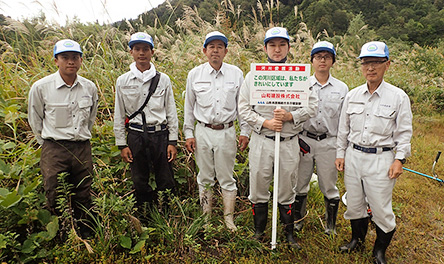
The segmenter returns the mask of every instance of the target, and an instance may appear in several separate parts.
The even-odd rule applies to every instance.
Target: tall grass
[[[223,9],[211,23],[201,19],[195,9],[185,7],[185,16],[176,21],[177,29],[165,26],[146,27],[142,24],[136,25],[127,32],[105,25],[71,23],[64,27],[48,25],[39,20],[19,22],[10,20],[0,28],[0,94],[0,260],[8,262],[40,261],[66,263],[138,263],[142,262],[165,263],[370,263],[375,231],[371,229],[364,254],[338,254],[335,249],[350,236],[349,222],[338,216],[338,234],[335,238],[323,235],[323,197],[316,185],[311,187],[306,226],[298,236],[303,247],[301,251],[295,252],[280,243],[276,251],[271,251],[268,245],[252,240],[253,224],[248,198],[248,159],[246,153],[238,153],[235,174],[239,189],[235,221],[240,230],[236,233],[229,233],[223,225],[220,195],[215,195],[214,215],[207,224],[201,217],[196,185],[196,169],[191,155],[185,151],[183,137],[180,131],[178,159],[175,163],[175,176],[178,183],[178,196],[172,199],[165,213],[155,211],[150,222],[141,226],[137,219],[128,166],[120,161],[119,150],[115,147],[112,128],[115,85],[117,77],[127,71],[132,60],[127,47],[129,36],[138,28],[155,37],[155,51],[153,61],[157,69],[169,75],[173,84],[180,123],[183,123],[183,95],[188,71],[206,61],[201,51],[205,34],[212,30],[219,30],[229,37],[229,51],[225,61],[238,66],[247,74],[251,62],[266,62],[262,41],[266,30],[259,22],[252,27],[234,24],[232,19],[242,13],[229,1],[223,1]],[[40,150],[26,121],[28,91],[33,82],[56,70],[52,56],[54,42],[62,38],[72,38],[80,42],[84,51],[83,66],[79,73],[97,84],[100,100],[99,111],[93,134],[94,175],[93,190],[94,202],[92,224],[97,232],[88,242],[92,253],[86,250],[86,244],[74,239],[62,240],[59,236],[44,240],[35,240],[36,235],[48,231],[48,223],[53,223],[42,210],[44,198],[38,164]],[[395,40],[385,40],[389,45],[393,62],[386,76],[387,81],[404,89],[410,95],[415,116],[413,147],[413,156],[405,166],[428,173],[437,150],[443,150],[444,120],[442,116],[444,96],[443,90],[444,42],[433,48],[406,45]],[[444,200],[439,198],[444,186],[420,176],[405,173],[398,181],[394,194],[394,204],[398,225],[398,231],[388,251],[388,258],[393,263],[443,263],[443,216]],[[332,73],[352,88],[364,83],[356,59],[361,45],[373,37],[358,15],[352,22],[346,35],[329,37],[325,32],[318,33],[309,31],[303,21],[299,22],[297,34],[292,37],[289,61],[296,63],[308,63],[311,46],[318,40],[328,40],[334,43],[338,54]],[[253,19],[274,21],[272,17],[265,17],[268,8],[276,7],[273,1],[264,6],[259,2]],[[25,240],[40,241],[38,246],[25,251]],[[338,183],[341,193],[345,192],[341,175]],[[444,175],[443,166],[437,166],[437,174]],[[346,210],[341,204],[339,216]],[[269,241],[270,227],[266,237]],[[279,242],[286,240],[279,236]]]

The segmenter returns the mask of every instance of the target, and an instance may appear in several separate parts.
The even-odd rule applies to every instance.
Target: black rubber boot
[[[91,228],[91,223],[85,223],[84,220],[80,220],[82,221],[78,221],[77,223],[79,230],[79,234],[82,239],[90,239],[92,236],[93,238],[94,231],[92,227]]]
[[[167,216],[170,212],[170,205],[175,194],[175,188],[171,188],[173,189],[167,189],[160,191],[157,192],[157,196],[154,197],[157,198],[157,206],[162,214],[165,216]]]
[[[288,242],[290,246],[299,249],[302,247],[296,242],[293,235],[294,227],[294,217],[292,213],[292,205],[284,205],[278,204],[280,215],[280,217],[281,221],[284,226],[284,232]]]
[[[263,239],[268,217],[268,203],[258,203],[256,204],[252,204],[252,210],[254,222],[255,230],[254,238],[258,240],[262,240]]]
[[[156,191],[151,191],[140,194],[136,194],[136,203],[137,211],[136,216],[140,221],[142,224],[148,226],[150,221],[151,221],[152,217],[151,215],[154,210],[157,210],[158,197]]]
[[[94,212],[91,211],[91,200],[89,199],[87,200],[81,202],[83,203],[73,202],[73,216],[77,225],[80,237],[83,239],[88,239],[92,237],[94,233],[93,221],[92,217],[96,217]]]
[[[330,235],[336,235],[336,228],[335,230],[337,215],[339,204],[339,198],[332,199],[328,199],[324,196],[325,207],[326,209],[325,215],[326,223],[325,234]]]
[[[294,227],[298,232],[302,230],[304,221],[300,219],[302,219],[305,216],[306,210],[307,195],[296,195],[295,200],[293,204],[293,213],[295,221],[301,220],[300,221],[294,224]]]
[[[352,232],[352,237],[351,241],[347,244],[343,246],[340,247],[339,250],[344,253],[349,253],[356,250],[362,250],[363,248],[363,242],[364,244],[366,234],[367,234],[369,218],[360,218],[362,219],[358,219],[350,220],[351,224]]]
[[[383,264],[387,263],[385,259],[385,254],[386,250],[390,243],[394,233],[395,233],[395,228],[392,232],[386,233],[376,225],[376,229],[377,237],[375,242],[373,251],[374,263],[379,264]]]

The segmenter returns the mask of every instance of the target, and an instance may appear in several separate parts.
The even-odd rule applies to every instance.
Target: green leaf
[[[21,252],[27,254],[31,253],[37,246],[34,242],[35,241],[31,239],[27,239],[23,244]]]
[[[9,208],[13,206],[18,203],[21,199],[22,197],[16,193],[18,192],[14,190],[14,191],[8,194],[0,204],[2,206],[5,208]]]
[[[0,198],[3,198],[7,196],[10,192],[8,189],[4,188],[0,188]],[[1,163],[1,159],[0,161]]]
[[[16,147],[16,144],[13,142],[9,142],[5,144],[2,146],[2,148],[3,150],[12,149]]]
[[[7,237],[2,234],[0,234],[0,249],[3,249],[7,247]]]
[[[58,217],[53,215],[52,220],[46,227],[49,234],[49,239],[46,240],[50,240],[56,236],[58,229],[59,231]]]
[[[35,179],[31,184],[27,185],[23,191],[24,196],[25,195],[32,191],[38,186],[42,183],[41,182],[39,179]]]
[[[134,254],[140,252],[141,250],[145,245],[145,240],[142,240],[138,242],[129,253],[132,254]]]
[[[49,254],[49,253],[46,249],[42,248],[42,250],[41,248],[37,254],[36,253],[36,258],[43,258],[48,256]]]
[[[120,244],[123,248],[130,249],[131,247],[131,238],[126,236],[120,236],[119,241],[120,239]]]
[[[0,160],[0,175],[6,175],[4,174],[8,175],[11,169],[11,164],[7,164],[2,160]]]
[[[150,234],[151,233],[155,231],[155,228],[147,228],[140,236],[140,238],[141,240],[148,239]]]
[[[43,224],[41,225],[46,225],[50,222],[51,218],[51,214],[48,210],[44,209],[40,209],[37,214],[37,216],[38,220]]]
[[[40,231],[42,232],[37,233],[37,238],[42,239],[47,241],[51,240],[49,232],[45,231]]]
[[[29,223],[34,221],[38,219],[37,214],[38,214],[38,210],[37,209],[33,209],[27,208],[26,213],[20,216],[23,218],[21,219],[16,223],[20,225],[25,224],[29,224]]]

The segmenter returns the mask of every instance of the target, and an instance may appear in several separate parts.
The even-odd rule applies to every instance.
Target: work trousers
[[[321,191],[327,199],[332,199],[334,198],[339,199],[339,192],[336,186],[338,175],[335,165],[336,153],[336,137],[328,137],[322,140],[313,139],[303,135],[298,136],[310,146],[310,153],[304,154],[301,153],[299,168],[298,179],[296,187],[296,195],[307,195],[310,186],[309,184],[316,165],[316,171],[318,178],[319,187]]]
[[[377,154],[367,153],[354,149],[351,145],[346,149],[345,162],[345,166],[344,181],[347,192],[347,210],[344,215],[344,219],[359,219],[368,217],[366,197],[372,212],[372,220],[386,233],[391,232],[396,227],[395,218],[392,208],[392,193],[396,180],[390,179],[388,175],[389,169],[394,160],[394,155],[393,151],[385,151]]]
[[[197,181],[200,186],[214,186],[215,182],[215,179],[217,179],[221,188],[228,191],[233,191],[237,190],[236,181],[233,176],[233,171],[235,163],[235,157],[237,152],[235,127],[233,126],[225,129],[217,130],[206,127],[200,123],[197,123],[195,128],[196,150],[195,152],[196,162],[199,168],[199,172],[197,177]]]
[[[262,203],[268,203],[271,194],[269,190],[271,182],[273,181],[274,169],[275,145],[275,141],[265,137],[256,133],[252,133],[250,144],[249,158],[250,176],[250,193],[248,198],[253,204]],[[299,147],[298,138],[296,135],[293,139],[280,142],[279,163],[279,174],[278,203],[284,205],[293,204],[295,196],[294,189],[297,179],[297,175],[300,156],[299,155]]]
[[[133,182],[133,186],[135,193],[137,206],[141,206],[146,202],[156,202],[157,196],[156,197],[157,191],[163,191],[169,189],[174,189],[175,185],[174,177],[171,163],[168,160],[168,155],[167,151],[168,143],[168,130],[160,131],[152,133],[146,133],[135,131],[129,129],[127,139],[128,144],[133,156],[133,161],[130,165],[131,171],[131,177]],[[155,177],[149,177],[153,173]]]
[[[72,206],[74,210],[74,215],[76,219],[83,218],[84,214],[81,205],[88,209],[91,207],[91,197],[90,192],[91,188],[93,167],[92,163],[91,146],[89,141],[69,141],[61,140],[57,141],[51,140],[44,140],[42,147],[40,163],[41,171],[43,177],[44,187],[48,207],[54,212],[56,212],[56,203],[58,182],[57,178],[59,174],[65,172],[68,174],[65,180],[73,186]]]

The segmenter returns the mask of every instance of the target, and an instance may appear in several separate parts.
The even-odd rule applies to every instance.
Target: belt
[[[292,135],[294,136],[286,137],[280,137],[280,141],[282,142],[283,141],[287,141],[291,140],[297,136],[298,135]],[[267,138],[270,139],[274,141],[276,140],[276,137],[274,136],[270,136],[264,135],[266,139]]]
[[[50,138],[48,139],[44,139],[44,141],[49,141],[54,143],[65,144],[79,144],[87,142],[89,142],[89,140],[57,140]]]
[[[162,125],[150,126],[146,125],[146,131],[149,132],[154,132],[166,130],[167,126],[166,124],[160,124]],[[136,124],[131,123],[130,122],[129,127],[137,130],[143,131],[143,125]]]
[[[378,149],[382,149],[380,148],[367,148],[354,144],[353,143],[353,148],[361,151],[367,153],[371,153],[376,154]],[[383,146],[382,151],[389,151],[393,149],[389,147],[388,147],[384,147]]]
[[[233,121],[229,122],[230,123],[220,124],[208,124],[198,121],[200,123],[206,127],[210,128],[214,130],[220,130],[232,127],[234,123]]]
[[[324,139],[327,138],[327,134],[325,133],[321,135],[317,135],[304,130],[299,134],[301,134],[308,137],[319,141]]]

